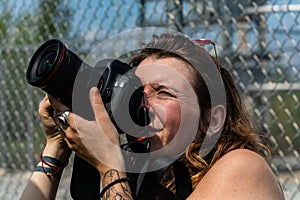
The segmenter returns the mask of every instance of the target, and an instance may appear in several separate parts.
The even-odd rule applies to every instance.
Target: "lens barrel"
[[[75,79],[78,71],[82,65],[86,65],[76,54],[71,51],[59,40],[55,39],[51,39],[46,42],[39,47],[32,57],[29,63],[26,75],[27,81],[30,85],[41,88],[41,89],[55,97],[65,104],[67,105],[71,105],[72,99],[72,91]]]

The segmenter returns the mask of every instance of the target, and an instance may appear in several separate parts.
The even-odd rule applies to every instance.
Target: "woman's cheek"
[[[185,136],[190,135],[194,135],[196,134],[195,130],[198,130],[198,124],[200,117],[200,111],[198,106],[196,106],[189,104],[183,104],[182,107],[184,109],[181,109],[181,121],[180,130]],[[189,134],[186,134],[187,133]]]
[[[163,106],[164,112],[164,128],[171,133],[167,133],[173,136],[176,135],[180,125],[182,119],[181,118],[181,109],[180,104],[176,101],[172,101],[167,103]]]
[[[165,107],[161,104],[153,104],[151,107],[150,112],[152,109],[153,115],[153,120],[152,118],[154,125],[154,126],[156,125],[157,126],[160,122],[163,127],[166,122],[167,116],[167,115]],[[154,127],[156,128],[160,128],[159,127]],[[162,126],[161,128],[163,128]]]

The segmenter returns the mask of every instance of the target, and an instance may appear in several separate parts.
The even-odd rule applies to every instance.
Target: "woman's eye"
[[[168,96],[173,97],[174,95],[173,96],[170,92],[164,91],[160,91],[157,93],[161,96]]]

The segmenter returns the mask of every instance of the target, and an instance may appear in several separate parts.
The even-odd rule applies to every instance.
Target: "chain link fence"
[[[222,63],[231,71],[247,107],[253,116],[261,130],[266,132],[274,144],[273,148],[275,157],[271,164],[285,193],[286,199],[300,199],[300,159],[299,155],[300,147],[300,90],[300,55],[299,51],[300,41],[300,2],[291,0],[245,0],[241,1],[233,0],[178,0],[174,1],[160,0],[112,0],[108,1],[52,0],[11,0],[0,0],[0,134],[0,199],[18,199],[22,192],[38,160],[38,156],[43,147],[45,140],[37,112],[39,102],[44,94],[40,91],[29,86],[25,79],[25,72],[30,58],[39,45],[50,38],[58,38],[64,41],[69,47],[84,58],[99,42],[115,34],[138,27],[147,27],[152,26],[170,28],[181,32],[193,38],[207,38],[216,41],[218,53]],[[70,199],[69,184],[71,166],[65,171],[57,199]]]

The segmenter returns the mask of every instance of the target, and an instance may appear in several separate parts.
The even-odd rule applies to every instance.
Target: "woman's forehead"
[[[164,87],[154,87],[154,89],[159,88],[166,88],[171,90],[182,97],[187,96],[191,96],[194,92],[193,88],[191,84],[191,77],[189,70],[188,65],[179,59],[169,58],[165,58],[161,59],[156,59],[158,60],[150,59],[144,60],[144,62],[141,62],[136,71],[137,76],[140,78],[143,85],[160,86]]]
[[[163,82],[185,81],[191,79],[192,75],[191,76],[191,72],[189,69],[190,65],[181,60],[177,58],[168,58],[154,59],[150,57],[142,61],[139,65],[136,71],[136,75],[144,82],[149,82],[158,81],[160,82],[165,81]]]

